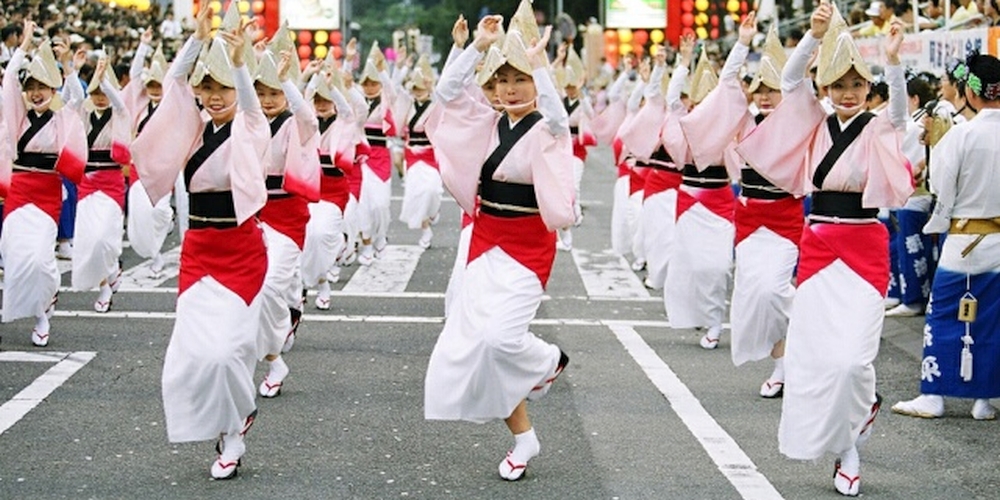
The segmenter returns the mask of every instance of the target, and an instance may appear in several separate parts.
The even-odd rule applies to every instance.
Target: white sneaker
[[[426,227],[428,228],[423,229],[418,244],[421,248],[426,249],[431,246],[431,241],[433,237],[433,232],[430,227]]]
[[[901,401],[892,406],[891,410],[895,413],[910,416],[922,418],[938,418],[944,415],[944,401],[942,396],[936,395],[921,395],[916,398],[908,401]]]
[[[972,417],[976,420],[995,420],[997,409],[991,405],[988,399],[976,399],[972,409]]]
[[[901,304],[901,300],[897,298],[893,298],[889,297],[889,298],[884,299],[884,308],[887,310],[892,309]]]
[[[632,270],[637,272],[643,270],[646,266],[646,261],[642,259],[636,259],[631,265]]]
[[[923,309],[918,306],[912,306],[905,304],[900,304],[886,311],[885,314],[886,317],[914,317],[923,314]]]

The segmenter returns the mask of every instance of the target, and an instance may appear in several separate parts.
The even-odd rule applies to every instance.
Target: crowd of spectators
[[[1000,0],[954,0],[949,3],[944,0],[921,0],[918,4],[919,12],[914,13],[912,2],[904,0],[874,0],[867,4],[863,2],[856,3],[846,15],[848,22],[853,26],[855,35],[861,37],[885,35],[893,21],[898,19],[911,31],[920,31],[944,29],[959,29],[994,26],[1000,25]],[[950,7],[950,15],[946,15],[945,10]]]
[[[126,67],[139,44],[141,33],[146,28],[153,28],[156,38],[164,40],[164,49],[171,54],[182,40],[179,25],[172,25],[161,12],[158,4],[153,3],[147,11],[118,7],[95,0],[4,0],[0,5],[0,66],[5,66],[13,51],[20,44],[24,20],[29,18],[38,24],[39,28],[35,35],[37,39],[58,37],[69,41],[74,50],[84,48],[96,64],[97,50],[105,50],[119,74]],[[171,25],[165,33],[160,28]]]

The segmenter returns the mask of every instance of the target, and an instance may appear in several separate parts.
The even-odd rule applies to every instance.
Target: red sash
[[[735,217],[737,245],[760,227],[765,227],[798,246],[802,236],[804,221],[804,212],[802,200],[791,197],[781,199],[775,200],[765,200],[749,198],[742,198],[736,205]]]
[[[301,251],[304,245],[306,226],[310,218],[307,199],[295,195],[285,198],[269,199],[259,214],[260,221],[267,223],[272,228],[294,241]],[[345,191],[345,205],[346,203],[346,189]]]
[[[545,289],[555,257],[556,234],[547,230],[539,214],[527,217],[507,218],[494,216],[480,212],[474,221],[467,263],[471,262],[494,247],[498,246],[519,263],[534,272]]]
[[[405,162],[407,170],[418,162],[422,162],[430,166],[436,170],[440,170],[432,147],[427,147],[413,148],[407,147],[405,150]]]
[[[36,206],[49,216],[58,224],[62,203],[62,179],[59,174],[51,173],[21,172],[13,172],[11,180],[11,186],[4,204],[3,216],[6,217],[22,206],[32,204]]]
[[[644,189],[645,182],[650,170],[648,167],[635,167],[629,170],[629,192],[630,196],[639,191]]]
[[[355,169],[351,169],[350,173],[341,177],[322,175],[320,179],[320,199],[337,205],[343,212],[346,208],[351,192],[351,178]],[[360,181],[358,184],[358,192],[360,192]]]
[[[392,170],[392,162],[391,155],[388,148],[383,146],[371,146],[366,163],[379,179],[384,182],[390,178]]]
[[[736,203],[735,196],[732,189],[728,186],[712,189],[698,188],[678,189],[677,211],[676,218],[679,220],[683,213],[697,204],[701,204],[709,210],[724,219],[732,222],[734,218],[735,207]]]
[[[798,270],[798,286],[839,258],[857,274],[870,284],[884,297],[886,293],[890,274],[888,232],[884,225],[879,223],[855,224],[816,223],[804,226],[800,249],[800,256]]]
[[[682,175],[680,171],[668,171],[656,169],[651,169],[644,186],[644,200],[653,195],[672,189],[678,189],[682,182]]]
[[[182,294],[193,285],[206,276],[211,276],[222,285],[238,295],[249,305],[262,288],[267,268],[267,255],[263,234],[255,218],[251,218],[238,227],[222,229],[210,228],[188,230],[183,240],[180,263],[179,288],[178,295]]]
[[[78,200],[82,200],[92,194],[99,191],[104,193],[118,204],[124,211],[125,203],[125,181],[122,169],[117,167],[116,169],[100,170],[85,173],[83,180],[79,183],[78,190]]]

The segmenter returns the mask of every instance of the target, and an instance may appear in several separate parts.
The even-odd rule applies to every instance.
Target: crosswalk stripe
[[[765,500],[782,500],[781,495],[734,440],[708,412],[692,392],[631,326],[615,325],[609,328],[660,392],[666,397],[674,411],[692,434],[699,442],[722,473],[744,499]]]
[[[96,352],[82,352],[68,353],[62,360],[56,359],[49,361],[57,361],[55,365],[37,378],[29,385],[0,407],[0,436],[39,404],[74,374],[96,356]]]
[[[343,288],[348,292],[381,293],[390,292],[404,292],[424,249],[417,245],[388,245],[381,253],[380,257],[368,266],[361,266]]]
[[[161,273],[155,275],[151,269],[152,259],[148,259],[135,266],[123,271],[119,291],[126,291],[143,290],[158,287],[167,281],[179,275],[179,267],[180,247],[176,246],[161,254],[164,262],[164,267]]]
[[[630,298],[646,299],[650,297],[649,293],[623,257],[609,250],[595,252],[574,247],[572,251],[573,260],[583,281],[588,297],[611,298],[615,299]]]

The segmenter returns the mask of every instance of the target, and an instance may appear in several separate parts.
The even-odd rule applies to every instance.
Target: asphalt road
[[[310,303],[294,349],[286,357],[292,371],[279,398],[258,401],[260,415],[251,433],[238,479],[213,482],[208,475],[215,443],[169,444],[164,430],[160,383],[163,357],[172,327],[176,278],[148,287],[140,283],[117,295],[112,313],[102,316],[89,312],[96,293],[62,293],[49,347],[41,349],[30,346],[30,320],[0,325],[0,499],[390,499],[394,498],[765,499],[839,499],[831,483],[833,456],[814,463],[793,462],[779,455],[776,436],[781,400],[761,400],[756,391],[772,367],[766,362],[734,367],[730,361],[728,331],[716,351],[701,350],[698,331],[670,329],[658,291],[647,297],[635,289],[643,273],[626,280],[604,252],[609,246],[612,170],[605,151],[596,151],[584,176],[585,223],[575,231],[576,256],[561,251],[532,332],[566,350],[572,363],[547,396],[528,407],[543,447],[521,482],[509,483],[499,479],[495,468],[513,442],[502,422],[483,424],[426,422],[422,410],[423,381],[428,357],[442,326],[443,296],[458,240],[458,208],[446,200],[432,249],[413,252],[419,235],[394,221],[389,240],[414,267],[400,290],[368,292],[349,285],[359,274],[358,266],[345,268],[330,311],[317,311]],[[862,457],[862,496],[883,499],[994,499],[1000,497],[1000,439],[995,422],[973,421],[970,401],[948,400],[946,418],[926,421],[882,412]],[[888,405],[917,395],[923,318],[887,319],[877,366],[879,390]],[[596,268],[627,289],[618,296],[587,287]],[[144,262],[126,249],[123,266],[138,275]],[[395,179],[393,211],[398,214],[401,185]]]

